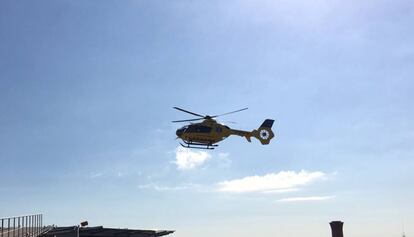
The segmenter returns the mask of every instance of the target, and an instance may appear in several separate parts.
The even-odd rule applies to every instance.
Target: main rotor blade
[[[196,121],[204,119],[205,118],[198,118],[196,119],[191,119],[181,120],[171,121],[174,123],[181,122]]]
[[[247,107],[245,108],[234,111],[218,115],[212,116],[210,117],[213,118],[221,116],[230,114],[238,112],[249,109]]]
[[[205,116],[191,112],[177,107],[173,107],[173,108],[183,112],[187,113],[200,117],[204,118]]]

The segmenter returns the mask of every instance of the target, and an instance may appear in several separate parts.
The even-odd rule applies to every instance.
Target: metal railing
[[[0,232],[0,237],[35,237],[41,235],[43,232],[43,214],[36,214],[32,215],[29,215],[12,217],[0,218],[0,222],[1,227]]]

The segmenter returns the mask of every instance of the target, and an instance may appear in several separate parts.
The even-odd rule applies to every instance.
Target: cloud
[[[283,193],[294,192],[300,190],[297,188],[291,188],[287,189],[279,189],[273,190],[263,191],[263,193],[267,193],[271,194],[278,193]]]
[[[192,188],[195,188],[199,186],[192,184],[185,184],[181,186],[162,186],[152,183],[149,184],[141,185],[138,186],[139,189],[151,189],[157,191],[175,191],[184,190]]]
[[[89,177],[93,179],[96,178],[103,176],[103,173],[99,172],[91,172],[89,175]]]
[[[263,176],[248,176],[241,179],[237,179],[233,180],[225,181],[218,183],[218,187],[217,191],[224,192],[244,193],[245,192],[284,192],[292,191],[300,186],[303,186],[315,181],[325,178],[326,174],[322,172],[310,172],[303,170],[298,173],[294,171],[282,171],[278,173],[273,173],[267,174]]]
[[[310,201],[320,201],[332,199],[335,197],[333,196],[310,196],[308,197],[295,197],[280,199],[276,201],[281,202],[293,202]]]
[[[176,155],[176,158],[174,162],[177,166],[177,169],[182,170],[188,170],[193,169],[202,165],[208,160],[212,157],[209,153],[202,151],[192,151],[192,150],[181,147],[177,147],[176,152],[175,150]]]

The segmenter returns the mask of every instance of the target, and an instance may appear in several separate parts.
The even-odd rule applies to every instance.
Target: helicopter
[[[247,131],[232,129],[228,126],[217,122],[214,118],[242,111],[249,108],[245,108],[222,114],[212,116],[206,115],[202,115],[177,107],[173,107],[174,109],[199,117],[199,118],[172,121],[173,123],[188,122],[191,123],[176,130],[177,139],[181,139],[185,144],[185,145],[180,142],[180,145],[186,148],[207,149],[211,150],[218,146],[217,143],[225,139],[231,135],[235,135],[245,137],[248,142],[251,142],[251,137],[254,137],[260,141],[262,145],[267,145],[274,136],[274,134],[271,128],[274,122],[272,119],[266,119],[257,130]],[[196,123],[192,123],[190,122],[203,120],[202,122]]]

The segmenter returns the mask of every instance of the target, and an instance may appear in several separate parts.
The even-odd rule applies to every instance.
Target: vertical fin
[[[263,145],[266,145],[270,143],[270,141],[274,136],[274,134],[271,128],[273,126],[274,120],[270,119],[266,119],[258,129],[251,132],[252,136],[253,136],[259,140]]]

